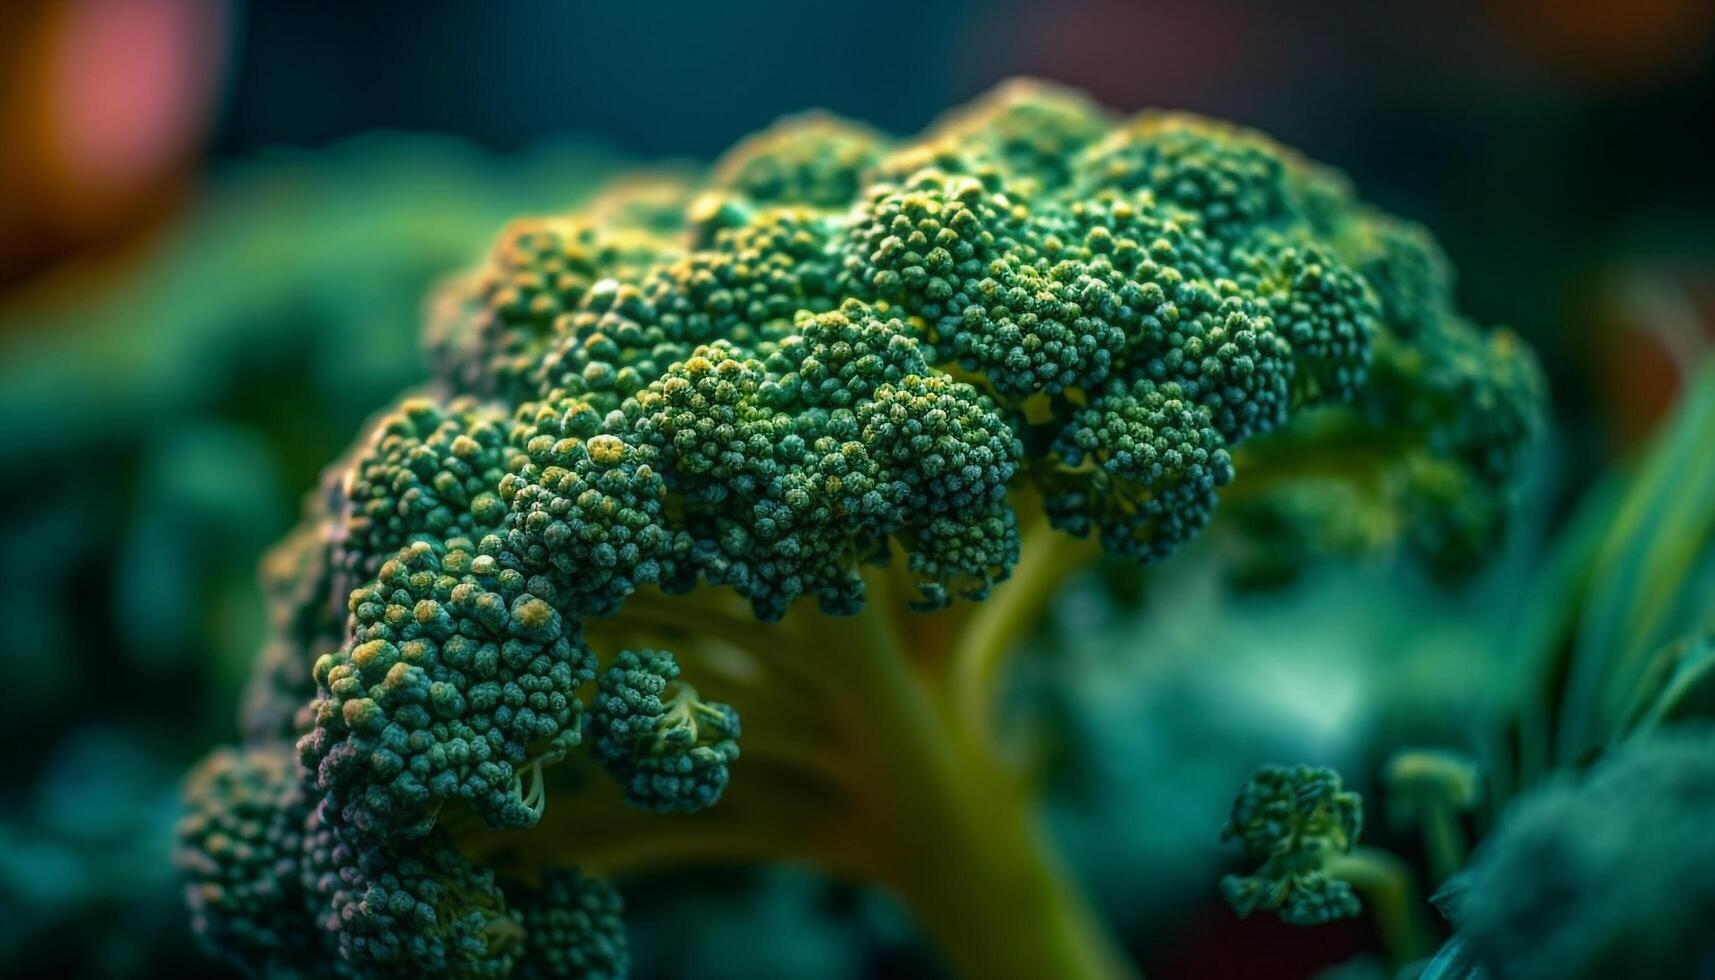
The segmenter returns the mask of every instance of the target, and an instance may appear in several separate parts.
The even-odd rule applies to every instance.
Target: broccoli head
[[[911,901],[966,973],[1089,976],[1118,967],[1029,827],[1028,795],[986,737],[998,663],[1070,573],[1097,549],[1140,563],[1162,561],[1215,524],[1279,558],[1271,574],[1330,550],[1411,545],[1451,565],[1482,555],[1500,532],[1510,491],[1536,428],[1541,386],[1528,350],[1458,313],[1446,264],[1425,234],[1362,205],[1342,178],[1251,131],[1174,113],[1119,120],[1075,92],[1014,82],[903,142],[821,114],[787,119],[726,154],[704,178],[663,174],[625,181],[571,213],[522,219],[503,230],[484,262],[436,293],[424,337],[433,379],[380,414],[313,499],[292,542],[270,565],[271,640],[245,711],[246,755],[219,755],[193,785],[186,862],[204,939],[252,968],[315,958],[314,971],[353,976],[615,975],[625,970],[615,895],[587,875],[685,858],[786,857],[885,882]],[[1318,868],[1357,834],[1357,805],[1325,776],[1287,771],[1258,777],[1232,824],[1265,870],[1232,886],[1242,902],[1306,920],[1348,914],[1350,895]],[[947,895],[956,882],[995,896],[1018,890],[1017,867],[1053,916]],[[1332,520],[1323,486],[1362,521]]]

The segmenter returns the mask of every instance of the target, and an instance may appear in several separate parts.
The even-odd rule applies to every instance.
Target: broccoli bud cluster
[[[1362,828],[1362,802],[1357,794],[1344,790],[1338,774],[1326,768],[1270,766],[1261,767],[1238,793],[1222,838],[1239,840],[1247,859],[1258,865],[1250,875],[1228,875],[1220,881],[1223,894],[1241,916],[1257,911],[1272,911],[1284,921],[1301,927],[1359,915],[1360,903],[1350,884],[1329,873],[1329,861],[1352,850]]]
[[[627,799],[646,810],[694,812],[715,804],[729,779],[729,765],[738,758],[739,716],[726,704],[701,700],[696,690],[678,679],[680,669],[670,652],[647,650],[621,652],[601,676],[589,716],[593,753],[625,788]]]
[[[381,416],[318,496],[307,525],[279,557],[270,656],[251,692],[245,755],[219,754],[193,783],[185,844],[199,931],[212,946],[249,965],[324,954],[341,975],[613,975],[624,972],[613,894],[569,869],[543,873],[522,891],[460,850],[465,835],[533,828],[546,807],[546,769],[583,744],[641,809],[690,812],[716,804],[739,757],[737,711],[699,696],[670,653],[596,648],[586,641],[643,589],[664,600],[699,587],[729,590],[768,622],[808,600],[826,614],[855,614],[867,603],[865,567],[893,565],[919,611],[986,597],[1020,563],[1022,527],[1097,538],[1110,553],[1149,563],[1172,554],[1213,522],[1219,496],[1234,495],[1235,523],[1310,555],[1348,542],[1301,501],[1304,479],[1341,481],[1382,527],[1451,563],[1482,551],[1500,529],[1506,497],[1534,431],[1541,386],[1530,354],[1507,333],[1483,331],[1457,313],[1446,263],[1420,231],[1360,206],[1340,177],[1251,132],[1189,116],[1150,113],[1122,122],[1070,91],[1014,82],[905,143],[823,115],[791,118],[733,148],[702,182],[668,177],[623,183],[576,213],[521,220],[503,231],[486,261],[437,295],[424,339],[434,379]],[[1339,894],[1295,883],[1291,908],[1339,910]],[[1317,468],[1316,460],[1357,445],[1372,472]]]

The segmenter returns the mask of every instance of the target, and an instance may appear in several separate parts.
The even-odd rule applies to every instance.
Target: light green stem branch
[[[953,647],[949,670],[954,710],[978,738],[991,738],[992,708],[1005,659],[1031,627],[1040,621],[1067,578],[1095,552],[1095,542],[1055,531],[1040,516],[1024,531],[1022,557],[1009,580],[998,587],[968,623]]]
[[[1447,805],[1435,804],[1423,808],[1421,815],[1424,843],[1429,870],[1434,884],[1439,884],[1458,871],[1465,863],[1467,852],[1465,833],[1460,824],[1458,813]]]
[[[903,898],[922,924],[937,939],[960,975],[970,978],[1085,980],[1117,980],[1135,975],[1128,958],[1115,945],[1052,850],[1029,793],[994,757],[992,744],[973,735],[911,665],[926,658],[910,656],[883,616],[863,616],[867,626],[844,637],[850,646],[829,659],[869,720],[869,751],[855,759],[879,792],[868,799],[865,820],[883,834],[877,870],[880,880]]]
[[[835,619],[797,608],[780,624],[744,624],[713,603],[693,602],[684,613],[669,613],[679,598],[652,596],[592,630],[678,633],[690,667],[716,667],[698,675],[739,709],[747,732],[725,799],[697,815],[651,815],[626,808],[617,789],[595,775],[568,767],[538,827],[527,835],[480,834],[460,844],[500,861],[565,860],[604,874],[688,864],[805,860],[835,874],[867,879],[900,895],[960,975],[974,980],[1123,980],[1135,974],[1050,846],[1030,789],[997,759],[994,742],[970,723],[988,718],[989,679],[1016,635],[1039,614],[1071,564],[1064,553],[1027,562],[1012,592],[984,605],[969,624],[983,637],[965,656],[976,682],[968,696],[979,700],[956,709],[944,672],[954,660],[933,631],[911,631],[912,622],[881,597],[891,595],[885,582],[872,582],[872,602],[856,617]],[[743,652],[746,661],[720,665],[711,646],[690,639],[710,623],[719,641]],[[1052,540],[1033,540],[1027,554],[1059,551]],[[907,635],[935,648],[913,649]]]
[[[1393,968],[1429,956],[1434,950],[1415,878],[1409,866],[1396,855],[1381,849],[1359,846],[1350,853],[1333,859],[1326,867],[1327,874],[1351,885],[1368,904],[1377,926],[1379,937]]]

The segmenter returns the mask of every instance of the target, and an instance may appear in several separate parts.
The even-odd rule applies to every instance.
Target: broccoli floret
[[[464,800],[493,826],[530,827],[541,814],[540,766],[557,760],[578,743],[581,708],[577,687],[594,676],[594,659],[576,627],[559,613],[552,589],[533,591],[520,572],[503,566],[492,535],[479,546],[457,537],[442,546],[418,540],[382,566],[375,584],[352,592],[352,644],[316,661],[315,729],[299,743],[305,764],[315,770],[318,788],[341,807],[354,830],[379,836],[426,834],[446,801]]]
[[[337,952],[342,974],[365,978],[408,977],[434,974],[479,980],[509,976],[523,939],[522,929],[509,912],[492,871],[473,866],[440,831],[418,840],[365,844],[356,840],[326,797],[305,821],[303,849],[299,866],[306,898],[305,918],[319,927],[324,942]]]
[[[442,540],[452,537],[478,537],[497,528],[508,510],[496,490],[509,462],[502,417],[461,398],[443,410],[431,400],[413,396],[382,417],[374,427],[369,446],[351,462],[342,495],[345,505],[344,526],[336,533],[336,567],[357,583],[373,579],[384,561],[415,539]]]
[[[1328,873],[1329,860],[1352,850],[1362,827],[1362,803],[1357,794],[1343,790],[1340,776],[1328,768],[1265,766],[1255,773],[1238,794],[1221,837],[1240,841],[1247,860],[1260,864],[1250,875],[1229,875],[1221,880],[1222,893],[1242,917],[1258,910],[1272,912],[1292,925],[1309,926],[1359,915],[1360,903],[1350,884]]]
[[[885,141],[872,130],[828,114],[814,112],[782,119],[769,128],[740,142],[716,162],[710,183],[713,187],[736,192],[755,204],[800,204],[812,207],[834,209],[846,207],[857,194],[866,175],[880,159]]]
[[[701,700],[695,688],[678,679],[681,670],[670,652],[645,649],[621,651],[599,677],[599,687],[588,716],[593,753],[624,787],[629,800],[636,805],[654,811],[696,812],[717,803],[729,780],[730,767],[739,757],[740,720],[736,711],[726,704]]]
[[[297,760],[288,745],[217,751],[201,762],[185,782],[185,814],[178,828],[178,864],[183,875],[192,928],[205,947],[236,964],[257,967],[259,973],[313,967],[319,940],[304,912],[306,898],[301,890],[298,871],[310,801],[299,781]]]
[[[1715,966],[1715,877],[1715,834],[1710,833],[1710,815],[1715,804],[1715,730],[1694,727],[1664,732],[1615,749],[1584,775],[1563,775],[1513,804],[1451,891],[1450,911],[1468,955],[1496,980],[1592,980],[1611,977],[1694,977]]]
[[[600,872],[683,858],[785,857],[883,880],[926,916],[970,975],[1089,976],[1117,967],[1030,827],[1029,794],[996,754],[991,727],[1003,658],[1099,542],[1115,557],[1162,561],[1235,505],[1270,518],[1232,525],[1283,562],[1314,557],[1332,525],[1279,495],[1337,484],[1373,547],[1414,540],[1433,556],[1480,556],[1494,541],[1542,399],[1533,361],[1509,334],[1484,332],[1459,314],[1430,242],[1360,204],[1341,178],[1246,130],[1172,114],[1118,122],[1074,93],[1017,82],[898,145],[829,116],[792,119],[737,147],[705,178],[656,174],[621,183],[576,213],[521,220],[505,230],[483,264],[439,293],[425,337],[435,378],[378,420],[306,516],[301,547],[279,564],[272,652],[246,725],[254,744],[297,737],[307,853],[300,861],[327,974],[620,972],[614,905],[581,879],[546,874],[541,889],[508,904],[497,882],[570,860]],[[1317,863],[1357,834],[1337,787],[1310,781],[1303,826],[1255,855],[1267,870],[1234,886],[1245,902],[1306,920],[1346,913],[1350,894]],[[1052,922],[1001,902],[936,920],[956,884],[958,899],[1026,890],[1060,911]],[[624,794],[581,793],[586,766],[567,762],[587,726],[591,753]],[[740,709],[746,714],[746,780],[736,775]],[[266,938],[239,954],[266,961]]]
[[[519,411],[510,436],[515,450],[512,468],[498,483],[499,496],[510,507],[497,557],[517,563],[522,571],[547,578],[561,598],[558,608],[573,616],[600,616],[613,612],[641,583],[673,581],[687,544],[684,533],[671,530],[664,523],[666,485],[645,448],[601,430],[595,411],[584,401],[570,398],[524,405]]]
[[[1015,182],[1032,181],[1032,192],[1053,191],[1071,180],[1080,151],[1103,136],[1113,123],[1107,111],[1076,90],[1034,80],[1017,79],[1002,83],[987,94],[949,114],[934,127],[939,141],[950,146],[944,155],[993,162]]]
[[[1256,227],[1289,222],[1297,218],[1290,173],[1299,162],[1284,149],[1258,133],[1223,123],[1178,113],[1146,113],[1122,125],[1088,150],[1078,169],[1087,190],[1151,191],[1158,200],[1197,214],[1210,234],[1227,242],[1242,239]]]
[[[1237,249],[1233,261],[1245,286],[1261,295],[1274,325],[1290,345],[1296,359],[1296,396],[1304,402],[1345,402],[1352,399],[1368,376],[1379,311],[1373,288],[1363,277],[1332,256],[1331,252],[1309,240],[1301,241],[1265,232]]]
[[[222,749],[203,761],[186,783],[186,812],[179,829],[179,859],[196,936],[212,951],[261,975],[317,975],[330,972],[352,978],[412,977],[433,974],[472,980],[510,976],[602,978],[624,976],[628,961],[618,894],[602,881],[561,866],[542,869],[538,885],[513,887],[517,905],[510,905],[493,872],[470,861],[441,829],[421,838],[376,841],[354,834],[328,796],[313,804],[309,776],[288,744],[278,742],[239,751]]]
[[[1356,266],[1376,294],[1382,319],[1394,334],[1409,340],[1447,320],[1454,312],[1454,276],[1450,262],[1427,230],[1412,222],[1366,210],[1348,234],[1347,251],[1360,257]]]
[[[526,980],[553,978],[576,978],[580,980],[620,980],[630,973],[630,952],[623,918],[624,902],[619,893],[606,882],[569,868],[543,868],[538,885],[515,891],[513,901],[526,935],[526,948],[515,975]]]
[[[483,397],[515,398],[528,390],[528,384],[548,346],[554,341],[562,317],[574,310],[601,284],[627,272],[634,273],[662,255],[667,248],[648,235],[602,226],[588,219],[534,218],[516,221],[498,238],[487,264],[470,277],[450,284],[438,297],[425,339],[430,366],[453,390]]]
[[[1187,398],[1177,381],[1160,384],[1143,378],[1130,385],[1110,384],[1060,432],[1052,452],[1074,468],[1090,458],[1098,469],[1046,502],[1055,524],[1081,536],[1093,522],[1109,552],[1148,559],[1170,550],[1199,532],[1212,518],[1216,489],[1232,481],[1233,471],[1225,440],[1215,426],[1207,408]]]

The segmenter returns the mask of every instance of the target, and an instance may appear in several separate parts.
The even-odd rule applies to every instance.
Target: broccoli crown
[[[1381,515],[1357,538],[1276,500],[1301,478],[1328,479],[1317,466],[1254,481],[1237,506],[1246,531],[1278,529],[1304,554],[1404,540],[1450,568],[1480,557],[1502,525],[1510,487],[1538,425],[1542,387],[1533,359],[1509,333],[1484,331],[1457,313],[1447,263],[1421,230],[1361,206],[1341,178],[1250,131],[1181,114],[1148,113],[1120,122],[1070,91],[1014,82],[903,146],[822,115],[785,120],[731,152],[676,217],[663,208],[651,223],[593,222],[604,206],[558,221],[578,231],[576,248],[519,249],[510,230],[490,262],[457,285],[434,329],[446,394],[502,397],[523,429],[555,416],[554,441],[526,434],[513,438],[567,457],[533,462],[570,485],[518,472],[505,478],[509,544],[526,567],[552,566],[565,577],[596,553],[611,604],[642,583],[730,585],[771,620],[802,596],[833,613],[852,612],[865,598],[857,566],[902,555],[927,608],[985,595],[1016,563],[1018,506],[1039,506],[1054,526],[1143,561],[1165,558],[1210,523],[1221,488],[1244,484],[1247,464],[1364,451],[1338,470]],[[585,445],[595,438],[640,487],[619,520],[581,502]]]
[[[1328,874],[1329,859],[1350,852],[1362,827],[1362,802],[1357,794],[1343,790],[1340,776],[1329,768],[1268,766],[1259,769],[1241,789],[1222,834],[1223,839],[1238,839],[1248,860],[1259,864],[1250,875],[1227,875],[1221,882],[1222,893],[1242,917],[1259,910],[1273,912],[1289,924],[1305,926],[1356,916],[1361,907],[1349,883]]]
[[[621,651],[599,677],[599,687],[588,716],[594,754],[624,787],[628,799],[635,805],[654,811],[697,812],[717,802],[729,779],[729,767],[739,756],[740,717],[729,705],[701,700],[694,688],[679,679],[680,668],[669,651]]]
[[[1342,179],[1254,133],[1190,116],[1150,113],[1121,122],[1073,92],[1013,82],[904,144],[824,115],[790,118],[732,150],[702,179],[664,175],[628,180],[572,214],[523,219],[506,228],[483,263],[436,294],[424,340],[433,379],[380,416],[313,501],[295,541],[271,562],[271,643],[247,702],[244,730],[253,752],[296,738],[299,762],[274,798],[305,843],[297,859],[314,945],[348,975],[498,976],[522,970],[620,971],[607,900],[579,879],[544,875],[528,899],[509,906],[495,870],[466,857],[473,834],[535,827],[545,808],[545,770],[579,745],[587,723],[593,754],[639,808],[685,812],[716,803],[738,758],[739,716],[682,680],[672,654],[635,646],[658,636],[629,600],[661,601],[701,586],[724,589],[766,622],[808,602],[829,615],[860,612],[876,565],[919,611],[986,597],[1021,561],[1021,536],[1038,531],[1096,538],[1112,553],[1145,562],[1166,558],[1212,523],[1220,495],[1271,517],[1240,526],[1289,538],[1305,556],[1345,543],[1298,506],[1303,478],[1340,482],[1373,514],[1364,543],[1413,537],[1434,555],[1478,555],[1495,535],[1541,399],[1534,361],[1509,333],[1484,331],[1457,313],[1446,263],[1422,232],[1360,206]],[[190,829],[186,852],[213,855],[191,879],[219,885],[199,922],[212,944],[256,965],[286,938],[245,924],[266,919],[260,863],[220,846],[232,833]],[[1283,870],[1254,901],[1309,919],[1343,909],[1341,891],[1306,865],[1316,848],[1301,843],[1257,858]],[[206,779],[192,811],[251,835],[266,804],[257,778]],[[749,631],[705,595],[688,612],[728,630]],[[634,648],[597,655],[586,635]],[[587,719],[581,698],[600,674]]]
[[[1504,815],[1495,833],[1482,844],[1447,905],[1469,955],[1496,980],[1593,980],[1600,977],[1695,977],[1715,971],[1715,939],[1708,927],[1715,919],[1715,838],[1708,823],[1715,804],[1715,729],[1695,727],[1664,731],[1617,748],[1583,775],[1563,775],[1516,802]]]

